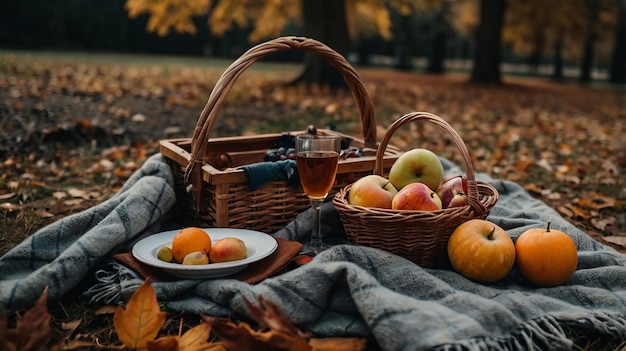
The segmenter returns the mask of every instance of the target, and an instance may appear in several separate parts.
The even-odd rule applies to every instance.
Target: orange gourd
[[[548,223],[546,228],[538,228],[530,229],[522,233],[515,242],[516,254],[516,266],[524,277],[533,284],[543,287],[550,287],[560,285],[568,281],[575,271],[578,263],[577,249],[575,244],[571,237],[561,231],[550,228],[551,223]]]
[[[451,265],[455,271],[469,279],[482,283],[493,283],[503,278],[509,273],[515,262],[515,249],[513,241],[505,230],[490,221],[479,219],[472,219],[461,224],[452,233],[448,241],[447,250]]]

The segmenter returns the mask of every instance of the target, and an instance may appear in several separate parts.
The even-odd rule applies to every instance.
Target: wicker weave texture
[[[468,185],[468,205],[460,207],[444,209],[436,211],[415,211],[369,208],[348,204],[349,185],[340,190],[333,199],[349,239],[356,243],[382,249],[397,254],[425,267],[444,267],[449,265],[447,254],[447,241],[456,227],[465,221],[476,218],[485,219],[498,198],[497,190],[489,184],[475,180],[475,174],[468,150],[460,136],[445,120],[434,114],[423,112],[411,112],[397,119],[389,128],[378,147],[374,174],[384,175],[382,156],[393,134],[403,125],[416,121],[433,123],[447,133],[459,150],[464,160]]]

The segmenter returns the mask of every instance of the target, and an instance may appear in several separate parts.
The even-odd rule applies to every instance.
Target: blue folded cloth
[[[288,159],[274,162],[262,162],[250,164],[238,167],[247,173],[249,180],[249,185],[251,190],[256,190],[268,183],[272,181],[287,181],[288,185],[295,188],[300,187],[300,182],[295,160]]]

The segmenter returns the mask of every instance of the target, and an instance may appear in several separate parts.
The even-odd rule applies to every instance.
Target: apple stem
[[[493,237],[496,229],[494,226],[487,237],[488,240],[493,240]]]
[[[550,230],[551,222],[548,222],[547,225],[546,232],[550,232]]]
[[[387,183],[385,183],[382,187],[383,189],[387,188],[385,187],[391,183],[392,182],[388,180]]]

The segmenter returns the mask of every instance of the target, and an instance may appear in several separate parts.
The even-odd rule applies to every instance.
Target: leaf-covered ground
[[[213,86],[229,62],[204,59],[150,58],[98,55],[46,56],[0,53],[0,255],[46,224],[94,205],[110,197],[148,156],[158,151],[158,141],[166,138],[191,136],[198,117]],[[475,170],[499,178],[516,181],[596,239],[626,253],[626,87],[591,87],[527,78],[506,78],[502,87],[469,85],[464,74],[436,76],[379,69],[357,68],[373,98],[380,138],[393,120],[409,111],[429,111],[446,119],[462,137],[471,153]],[[343,132],[357,136],[362,132],[356,106],[349,91],[332,91],[324,88],[282,85],[298,73],[299,66],[258,63],[237,81],[221,109],[211,136],[242,135],[302,129],[311,123],[321,128],[330,125]],[[442,131],[431,125],[409,125],[394,134],[392,143],[403,149],[420,146],[426,147],[462,165],[458,151]]]

